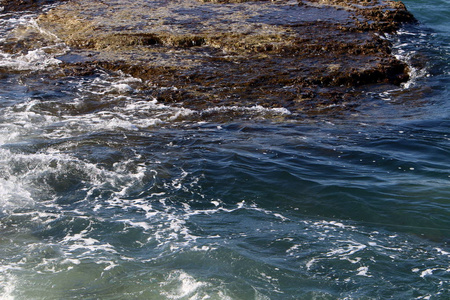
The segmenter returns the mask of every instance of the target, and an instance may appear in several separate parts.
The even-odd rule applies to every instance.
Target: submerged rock
[[[215,0],[152,1],[144,0],[123,1],[118,0],[74,0],[59,6],[40,16],[38,22],[43,30],[56,36],[71,47],[71,51],[60,58],[63,62],[62,74],[81,73],[97,68],[124,72],[144,80],[149,93],[161,102],[181,102],[185,105],[208,107],[216,105],[260,105],[274,107],[285,107],[291,110],[309,110],[338,104],[342,107],[354,103],[361,93],[374,87],[398,85],[408,79],[408,67],[391,55],[391,45],[382,35],[397,30],[402,22],[411,22],[415,20],[401,2],[368,0],[364,1],[342,0],[278,1]]]

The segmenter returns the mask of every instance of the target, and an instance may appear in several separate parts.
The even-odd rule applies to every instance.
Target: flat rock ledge
[[[60,58],[64,63],[59,66],[59,73],[66,75],[86,74],[97,69],[120,71],[141,79],[145,82],[144,89],[159,101],[167,103],[183,103],[186,107],[206,108],[221,105],[261,105],[267,107],[284,107],[292,111],[315,111],[329,107],[351,108],[367,91],[391,88],[408,80],[408,66],[391,55],[391,44],[382,36],[396,31],[404,22],[414,22],[414,18],[401,2],[370,0],[361,1],[347,0],[273,1],[221,0],[156,0],[73,0],[64,3],[40,16],[38,22],[41,28],[62,40],[71,48],[70,52]]]

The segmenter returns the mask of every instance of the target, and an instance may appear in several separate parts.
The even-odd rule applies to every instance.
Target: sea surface
[[[401,87],[385,92],[364,94],[358,107],[348,110],[300,115],[285,109],[223,107],[201,110],[160,103],[140,90],[144,82],[124,74],[99,72],[85,77],[52,77],[52,67],[59,63],[57,56],[68,50],[63,44],[37,44],[34,49],[15,55],[0,51],[0,176],[0,299],[390,299],[450,299],[450,0],[405,0],[406,7],[419,19],[419,24],[405,25],[397,34],[386,37],[393,42],[395,55],[411,64],[411,80]],[[39,32],[34,12],[0,14],[0,44],[7,45],[9,32],[21,26],[34,27]]]

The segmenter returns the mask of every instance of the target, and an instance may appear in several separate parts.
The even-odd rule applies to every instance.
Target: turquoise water
[[[0,299],[450,299],[450,93],[450,8],[449,1],[410,1],[404,1],[420,23],[406,26],[392,37],[396,55],[412,65],[412,80],[401,88],[379,94],[368,93],[355,110],[334,115],[296,116],[284,109],[222,107],[206,110],[170,106],[148,98],[140,89],[143,83],[126,75],[100,73],[86,77],[54,78],[45,71],[58,62],[39,48],[21,56],[1,55],[0,65],[7,68],[0,75]],[[33,24],[33,14],[18,13],[1,18],[2,35],[21,24]],[[64,45],[53,45],[55,53],[64,52]]]

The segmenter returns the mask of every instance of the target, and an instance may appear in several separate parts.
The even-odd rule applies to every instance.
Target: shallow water
[[[51,76],[47,70],[58,63],[54,55],[65,53],[64,45],[44,45],[26,53],[0,54],[0,66],[8,68],[0,74],[0,287],[3,299],[448,299],[450,287],[450,150],[449,85],[450,81],[448,1],[429,2],[408,0],[406,4],[419,20],[420,24],[404,26],[398,35],[387,37],[395,43],[395,54],[412,64],[412,80],[402,88],[378,94],[368,93],[355,110],[337,115],[300,116],[285,109],[222,107],[216,109],[196,110],[159,103],[139,90],[144,83],[123,74],[98,73],[92,76],[66,78]],[[3,36],[21,24],[33,24],[33,14],[21,13],[1,18]]]

